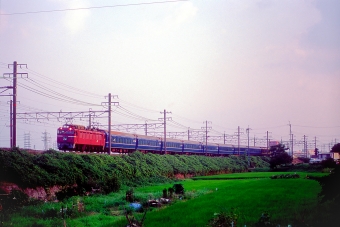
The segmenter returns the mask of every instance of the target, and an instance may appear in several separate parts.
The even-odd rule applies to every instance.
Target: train
[[[215,156],[243,155],[256,156],[264,156],[267,152],[266,148],[254,146],[237,146],[229,144],[213,143],[205,143],[194,141],[166,138],[166,143],[164,143],[164,139],[159,137],[150,136],[114,131],[110,133],[106,130],[95,128],[89,128],[82,125],[69,124],[65,124],[57,129],[57,141],[58,149],[62,151],[70,151],[100,153],[130,153],[138,150],[143,153],[170,154],[200,155]],[[109,150],[109,136],[111,136],[111,147]]]

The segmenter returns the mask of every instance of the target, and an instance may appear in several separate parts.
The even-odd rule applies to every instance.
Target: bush
[[[184,188],[182,184],[174,184],[173,186],[175,194],[179,194],[183,195],[184,193]]]
[[[337,165],[333,158],[327,158],[326,160],[322,160],[321,163],[322,167],[325,168],[335,168]]]
[[[273,179],[287,179],[296,178],[300,178],[300,175],[295,173],[293,174],[287,174],[273,175],[269,178]]]
[[[237,226],[237,222],[238,220],[239,214],[237,214],[235,209],[231,207],[231,211],[223,211],[219,213],[214,213],[214,217],[213,218],[209,220],[209,222],[208,226],[215,227],[230,227]]]

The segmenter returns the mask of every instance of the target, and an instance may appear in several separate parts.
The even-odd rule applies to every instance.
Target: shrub
[[[175,194],[179,194],[183,195],[184,193],[184,188],[182,184],[174,184],[173,186]]]
[[[268,212],[264,212],[259,219],[259,220],[255,225],[255,227],[276,227],[276,225],[270,222],[270,216]]]
[[[238,220],[239,214],[237,214],[235,209],[234,208],[230,208],[232,209],[228,212],[229,211],[223,211],[219,213],[214,213],[214,217],[213,218],[209,220],[209,222],[208,226],[215,227],[230,227],[237,226],[237,222]]]

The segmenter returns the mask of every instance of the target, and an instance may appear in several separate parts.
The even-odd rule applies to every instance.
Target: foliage
[[[75,191],[75,194],[81,195],[92,190],[92,188],[100,188],[102,193],[108,193],[119,190],[122,184],[134,187],[140,185],[146,185],[157,182],[163,183],[173,179],[176,174],[205,175],[216,174],[226,172],[243,172],[247,170],[247,159],[241,156],[219,157],[172,155],[143,154],[140,152],[135,152],[128,155],[120,156],[113,156],[92,154],[88,155],[81,155],[73,153],[67,153],[51,150],[35,155],[29,153],[14,147],[13,151],[8,151],[0,150],[0,181],[12,182],[18,185],[22,188],[34,188],[38,186],[47,187],[58,185],[65,185],[64,192],[66,196],[60,196],[66,198],[71,194],[71,190]],[[262,167],[268,167],[268,159],[261,157],[250,157],[251,166]]]
[[[295,173],[293,174],[287,174],[273,175],[269,178],[273,179],[287,179],[296,178],[300,178],[300,175]]]
[[[174,184],[173,187],[175,194],[179,194],[183,195],[184,193],[184,189],[183,184]]]
[[[276,223],[280,223],[282,227],[291,224],[294,226],[301,226],[289,221],[297,214],[301,213],[301,205],[307,208],[313,208],[316,203],[316,195],[321,188],[317,182],[303,178],[283,181],[278,180],[273,181],[268,178],[273,173],[250,173],[229,174],[225,174],[230,176],[237,175],[252,175],[256,174],[261,180],[244,178],[243,180],[195,180],[185,180],[180,182],[185,188],[185,194],[182,198],[186,200],[184,203],[174,199],[170,206],[165,209],[152,208],[148,216],[145,220],[145,226],[167,226],[206,226],[210,218],[215,211],[216,207],[225,207],[229,210],[230,206],[238,208],[239,213],[244,215],[238,217],[237,226],[240,227],[245,225],[252,226],[259,220],[259,216],[264,210],[272,214],[271,220]],[[70,211],[65,213],[66,226],[86,226],[90,227],[101,226],[105,227],[113,226],[124,227],[128,224],[124,215],[124,208],[130,205],[124,200],[127,188],[115,193],[110,193],[107,195],[92,195],[81,198],[75,197],[65,200],[61,203],[48,202],[35,206],[26,206],[17,212],[19,213],[11,215],[11,220],[5,222],[6,226],[23,226],[25,227],[32,226],[34,222],[40,225],[48,227],[63,226],[60,211],[62,207]],[[134,196],[135,200],[144,205],[149,198],[161,198],[163,188],[173,187],[173,184],[158,185],[134,188]],[[73,209],[73,205],[79,200],[83,200],[85,211],[84,213],[78,213],[77,209]],[[141,219],[143,214],[141,213],[136,213],[136,218]],[[301,201],[311,201],[306,204]],[[307,213],[307,217],[314,215]]]
[[[285,153],[285,151],[289,148],[285,148],[285,145],[280,143],[277,145],[271,146],[269,150],[270,155],[271,157],[279,155],[283,153]]]
[[[328,158],[326,159],[321,161],[321,164],[323,168],[335,168],[337,165],[333,158]]]
[[[340,143],[336,143],[338,144],[335,144],[332,148],[330,152],[336,153],[340,153]]]
[[[301,161],[303,161],[303,163],[309,163],[310,159],[310,158],[303,157],[299,157],[297,158]]]
[[[209,222],[208,226],[215,227],[230,227],[237,226],[237,223],[239,215],[240,214],[236,213],[236,209],[235,208],[231,208],[231,210],[229,211],[224,210],[218,213],[214,213],[214,217],[213,218],[209,220]]]
[[[287,148],[285,148],[285,145],[281,144],[277,144],[279,145],[271,146],[269,151],[271,155],[271,158],[269,162],[270,164],[270,168],[274,169],[277,168],[278,165],[287,164],[293,163],[292,162],[293,158],[287,153],[286,152]]]
[[[255,227],[274,227],[278,226],[270,222],[270,214],[267,212],[265,212],[261,214],[261,217],[260,217],[258,222],[256,224],[255,222]]]
[[[322,196],[323,201],[335,199],[339,199],[337,200],[340,201],[340,186],[338,183],[338,182],[340,178],[340,167],[338,164],[331,173],[327,176],[325,176],[319,179],[319,182],[322,187],[322,192],[321,190],[320,196]]]
[[[1,198],[0,203],[1,206],[0,213],[2,209],[5,210],[15,210],[19,207],[24,205],[29,204],[30,201],[28,197],[25,193],[20,190],[13,189],[7,196]]]

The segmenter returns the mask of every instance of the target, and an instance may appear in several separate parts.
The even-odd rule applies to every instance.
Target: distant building
[[[330,158],[332,158],[331,153],[322,153],[318,155],[319,158],[323,160]]]

